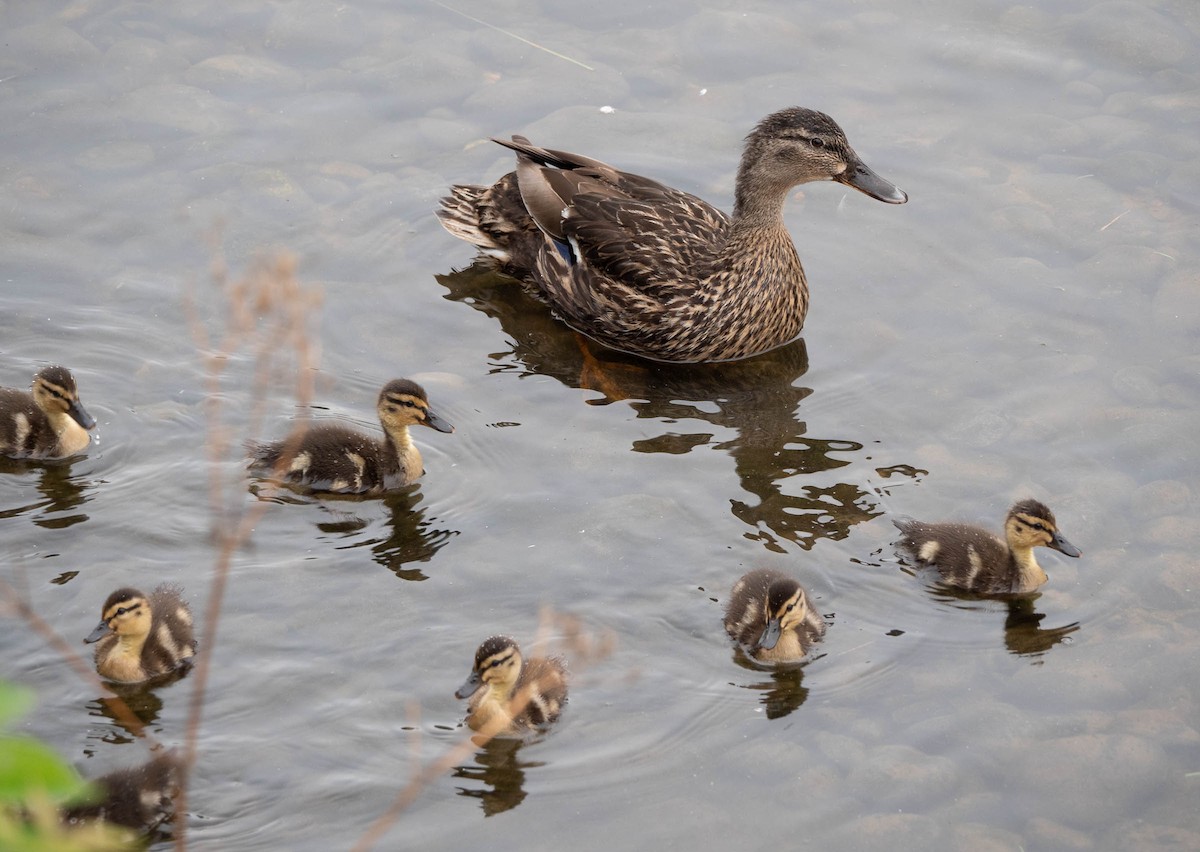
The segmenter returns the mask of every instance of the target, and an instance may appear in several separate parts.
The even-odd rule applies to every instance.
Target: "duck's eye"
[[[825,143],[821,138],[817,137],[809,138],[810,145],[814,148],[819,149],[823,148]]]
[[[785,612],[792,612],[794,608],[794,604],[789,603],[785,609]]]

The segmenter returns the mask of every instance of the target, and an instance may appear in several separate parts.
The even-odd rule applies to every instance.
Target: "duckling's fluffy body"
[[[48,366],[35,375],[30,392],[8,388],[0,388],[0,454],[22,458],[48,459],[65,457],[82,452],[90,443],[89,431],[97,424],[81,404],[76,383],[70,371],[60,366]]]
[[[757,661],[771,663],[794,662],[801,660],[826,631],[826,625],[820,614],[809,605],[807,594],[797,581],[781,572],[769,569],[758,569],[749,572],[739,579],[731,589],[724,620],[726,632],[744,648],[747,654]]]
[[[190,663],[196,649],[191,612],[184,600],[179,585],[160,584],[148,597],[133,588],[122,588],[112,593],[105,602],[100,623],[84,642],[98,642],[95,652],[95,661],[98,672],[104,677],[114,681],[128,683],[139,682],[172,672]]]
[[[922,566],[936,568],[945,585],[983,594],[1027,593],[1047,582],[1047,576],[1036,560],[1033,551],[1036,546],[1049,547],[1073,558],[1082,554],[1058,531],[1054,514],[1043,504],[1031,498],[1014,503],[1006,518],[1004,540],[978,526],[956,523],[926,523],[907,518],[896,519],[893,523],[904,535],[896,544]]]
[[[498,734],[518,734],[530,732],[555,721],[567,699],[566,665],[559,657],[524,659],[515,640],[506,636],[493,636],[483,642],[478,648],[471,674],[455,694],[460,699],[469,698],[467,723],[472,730],[480,731],[486,728]]]
[[[378,396],[377,411],[384,433],[383,440],[337,424],[319,424],[309,427],[294,448],[286,441],[246,444],[251,456],[250,468],[255,475],[280,478],[283,482],[306,491],[354,494],[379,494],[402,487],[418,479],[423,473],[422,456],[407,431],[410,425],[423,425],[442,432],[453,432],[454,427],[433,411],[421,386],[407,379],[396,379],[385,385]]]
[[[95,779],[91,782],[98,788],[98,800],[88,804],[69,807],[63,812],[64,819],[69,822],[101,820],[138,831],[151,830],[175,815],[173,801],[179,790],[182,772],[179,756],[169,751],[160,754],[139,766],[118,770]]]
[[[835,180],[888,203],[904,203],[908,196],[863,164],[831,117],[811,109],[789,108],[766,117],[748,137],[738,174],[733,217],[692,195],[581,155],[533,146],[523,137],[495,141],[517,152],[517,169],[491,186],[455,185],[438,214],[447,231],[478,246],[483,258],[527,283],[568,325],[610,347],[661,361],[700,362],[742,359],[784,345],[801,333],[808,305],[808,289],[802,266],[782,217],[783,202],[792,186],[810,181]]]

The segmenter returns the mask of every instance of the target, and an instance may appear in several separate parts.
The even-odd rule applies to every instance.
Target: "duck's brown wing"
[[[538,227],[561,246],[568,264],[584,266],[596,277],[660,302],[679,294],[685,283],[694,281],[725,241],[729,223],[728,216],[697,197],[636,174],[621,171],[602,162],[576,154],[533,146],[523,137],[515,136],[511,142],[495,140],[518,153],[517,181],[524,206]]]

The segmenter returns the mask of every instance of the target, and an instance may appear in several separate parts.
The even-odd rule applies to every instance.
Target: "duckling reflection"
[[[997,604],[1002,602],[1006,609],[1004,628],[1004,645],[1012,655],[1027,657],[1040,657],[1058,644],[1070,641],[1069,637],[1080,629],[1080,622],[1074,622],[1058,627],[1042,627],[1041,622],[1048,616],[1036,609],[1036,602],[1042,595],[1037,592],[1005,596],[998,602],[995,596],[952,587],[944,584],[936,584],[930,591],[936,601],[962,609],[990,612],[995,612]]]
[[[98,795],[94,802],[64,808],[64,819],[70,823],[101,820],[138,831],[152,833],[174,818],[174,799],[179,792],[183,769],[181,761],[174,752],[163,752],[142,765],[112,772],[93,780]]]
[[[95,482],[73,474],[72,465],[78,457],[69,459],[34,461],[0,456],[0,475],[36,475],[34,486],[39,495],[35,498],[29,493],[30,500],[26,505],[7,507],[3,510],[5,517],[13,517],[29,514],[33,515],[32,522],[37,526],[53,529],[63,529],[88,520],[89,516],[82,512],[72,512],[85,504],[90,498],[89,492],[96,488]]]
[[[105,724],[94,725],[92,729],[99,740],[111,744],[131,743],[144,734],[144,729],[153,726],[163,710],[163,702],[156,690],[185,677],[189,669],[185,667],[136,684],[126,684],[109,681],[106,685],[117,696],[103,696],[94,699],[87,704],[88,714],[92,717],[105,720]],[[119,699],[141,724],[142,728],[133,728],[127,722],[125,716],[115,708]],[[128,736],[121,735],[118,730],[123,730]]]
[[[732,456],[742,488],[755,499],[731,501],[733,514],[752,529],[746,535],[770,549],[784,552],[783,540],[807,549],[822,538],[845,539],[851,527],[881,514],[874,495],[851,483],[803,487],[786,494],[781,483],[789,477],[833,471],[863,457],[863,444],[851,439],[823,439],[806,437],[807,425],[796,418],[797,409],[812,390],[798,383],[809,367],[803,339],[749,360],[701,365],[653,363],[608,349],[568,329],[554,319],[549,310],[496,271],[477,265],[436,278],[448,291],[446,299],[465,302],[499,322],[506,337],[515,342],[510,350],[492,354],[493,371],[550,376],[569,387],[592,389],[604,394],[596,405],[628,400],[639,418],[661,421],[665,428],[660,435],[635,442],[634,452],[684,454],[698,447],[712,447]],[[679,423],[706,423],[711,429],[682,431]],[[727,430],[736,434],[731,440],[717,441],[716,435]]]
[[[802,706],[808,697],[809,691],[803,684],[804,666],[800,665],[777,668],[768,674],[762,671],[762,666],[746,655],[740,647],[735,651],[735,660],[740,666],[768,676],[770,679],[738,685],[743,689],[754,690],[762,693],[759,700],[768,719],[777,719],[785,717]],[[821,655],[812,659],[818,659]]]
[[[527,794],[523,787],[526,769],[542,766],[544,762],[525,762],[518,759],[519,753],[524,744],[522,740],[507,738],[494,738],[485,743],[473,758],[477,766],[459,766],[454,768],[452,777],[470,780],[485,785],[488,789],[457,788],[458,795],[478,799],[485,816],[492,816],[515,808],[525,799]]]

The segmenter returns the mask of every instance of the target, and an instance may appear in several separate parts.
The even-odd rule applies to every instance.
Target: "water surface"
[[[1200,848],[1197,469],[1200,210],[1200,21],[1190,3],[755,3],[734,7],[614,2],[586,13],[553,3],[296,3],[8,3],[0,65],[1,382],[22,387],[44,362],[72,367],[100,437],[86,457],[63,465],[0,465],[2,572],[70,642],[86,636],[110,590],[177,580],[200,612],[207,603],[214,551],[208,506],[204,369],[184,304],[192,291],[200,321],[216,335],[225,303],[209,282],[214,238],[236,275],[264,253],[291,251],[301,280],[324,293],[310,333],[320,348],[314,414],[372,426],[373,397],[388,378],[415,377],[458,432],[417,431],[428,473],[420,484],[385,500],[273,504],[234,563],[217,640],[200,639],[214,666],[186,823],[196,849],[325,849],[351,846],[415,770],[465,738],[454,693],[483,637],[502,631],[532,643],[544,604],[617,641],[605,658],[575,661],[571,701],[559,726],[537,743],[487,746],[424,789],[381,847],[617,848],[804,845],[860,849]],[[785,211],[813,289],[804,339],[761,360],[716,368],[664,369],[585,349],[538,304],[471,265],[472,251],[443,232],[431,212],[450,183],[494,181],[512,162],[488,137],[516,133],[656,177],[730,208],[740,140],[763,114],[796,103],[833,114],[867,164],[910,194],[907,206],[885,206],[835,183],[803,187]],[[1027,495],[1046,501],[1083,558],[1042,557],[1051,582],[1025,602],[964,600],[937,592],[896,565],[889,514],[977,521],[998,529],[1008,504]],[[40,710],[25,724],[89,776],[143,760],[146,752],[39,637],[8,618],[0,635],[0,676],[36,688]],[[795,572],[831,624],[819,654],[805,668],[767,673],[742,666],[719,626],[726,592],[741,572],[761,565]],[[286,366],[259,392],[246,350],[228,362],[220,396],[237,441],[282,435],[298,411]],[[156,738],[181,743],[191,677],[136,703]],[[253,504],[232,454],[220,469],[239,507]]]

